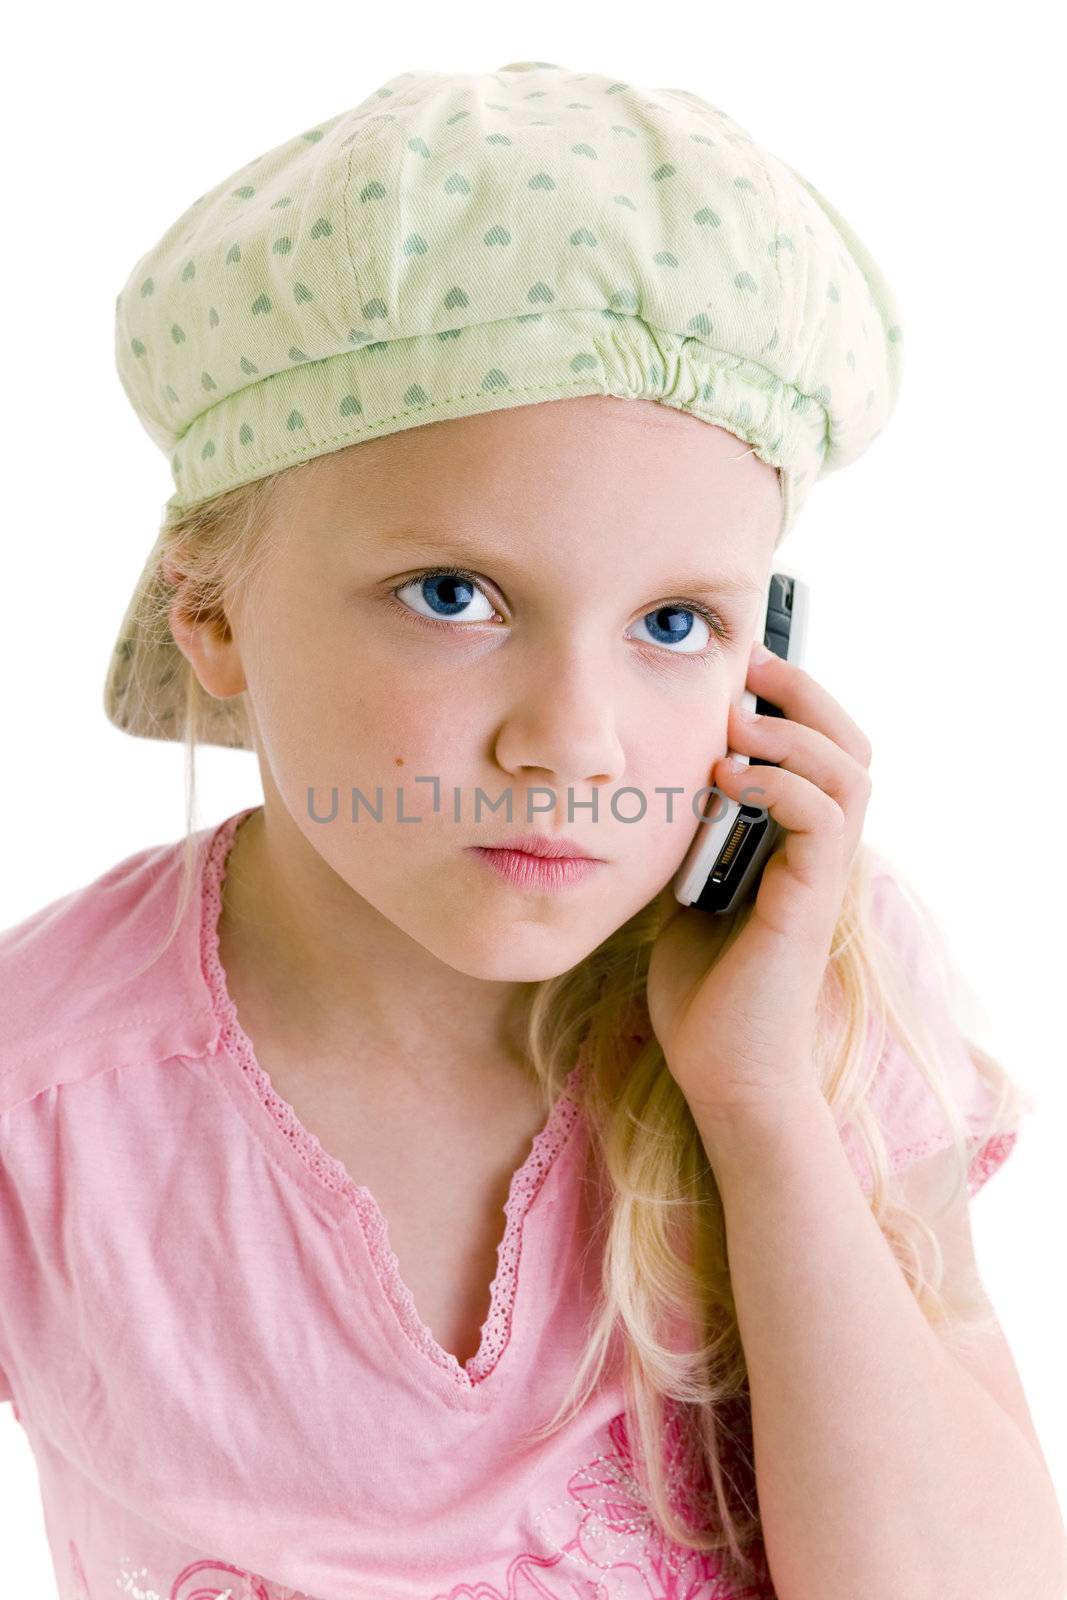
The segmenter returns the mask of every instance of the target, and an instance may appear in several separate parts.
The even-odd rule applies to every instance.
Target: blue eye
[[[463,621],[488,621],[496,612],[470,575],[455,569],[435,569],[406,582],[391,592],[399,598],[407,590],[416,591],[416,597],[430,608],[428,612],[416,612],[416,614],[438,619],[462,615]],[[488,616],[472,616],[464,609],[470,605],[471,593],[475,591],[479,592],[489,609]]]
[[[646,614],[640,619],[642,625],[647,626],[654,642],[680,646],[671,652],[679,654],[698,654],[706,647],[712,631],[706,617],[696,610],[671,603]],[[706,636],[702,639],[698,632],[694,645],[693,622],[694,618],[704,627]]]
[[[448,619],[467,621],[488,621],[498,614],[474,577],[462,569],[445,567],[430,569],[389,591],[407,611],[431,626],[448,626]],[[732,643],[733,635],[730,625],[702,606],[672,601],[661,605],[641,618],[639,623],[647,628],[651,642],[664,646],[668,654],[706,655],[709,639],[714,638],[721,645]],[[470,606],[474,596],[479,596],[487,609],[485,614],[471,613]],[[703,637],[693,629],[693,617],[706,629]],[[412,590],[413,601],[400,598]]]

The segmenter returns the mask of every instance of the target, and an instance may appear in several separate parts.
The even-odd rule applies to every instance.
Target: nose
[[[625,753],[619,736],[616,674],[600,652],[571,648],[557,653],[549,666],[541,656],[531,667],[497,732],[495,755],[502,768],[528,782],[555,788],[601,787],[619,781],[625,771]]]

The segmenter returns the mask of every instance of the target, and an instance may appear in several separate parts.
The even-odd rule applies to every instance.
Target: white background
[[[907,873],[933,911],[977,1003],[968,1028],[1038,1100],[1011,1159],[973,1203],[979,1267],[1014,1353],[1061,1500],[1067,1487],[1067,1431],[1061,1401],[1064,1308],[1063,789],[1063,323],[1061,54],[1044,35],[1048,10],[829,4],[656,8],[656,26],[634,29],[635,12],[572,5],[355,8],[338,4],[225,6],[188,0],[180,7],[19,8],[4,110],[5,605],[1,639],[7,744],[0,927],[8,927],[143,847],[180,837],[185,825],[181,749],[125,736],[105,721],[101,696],[109,652],[171,487],[167,465],[132,413],[113,368],[113,302],[135,262],[194,198],[261,151],[350,106],[406,69],[484,71],[531,58],[703,95],[812,181],[859,230],[896,291],[905,332],[903,397],[889,427],[859,462],[816,485],[781,558],[813,586],[808,669],[838,697],[874,742],[867,839]],[[9,1406],[0,1408],[0,1499],[5,1593],[35,1600],[55,1594],[33,1457]],[[198,759],[200,827],[262,798],[254,755],[207,748]]]

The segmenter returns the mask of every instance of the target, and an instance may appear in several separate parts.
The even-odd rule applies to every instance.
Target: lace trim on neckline
[[[479,1350],[463,1365],[441,1345],[421,1319],[389,1241],[387,1220],[372,1192],[352,1179],[343,1163],[325,1150],[317,1136],[303,1125],[292,1106],[278,1092],[256,1059],[252,1042],[238,1020],[235,1002],[230,998],[219,953],[219,923],[227,857],[239,825],[259,807],[249,807],[220,823],[207,848],[202,873],[201,965],[223,1042],[278,1128],[315,1178],[328,1190],[347,1193],[356,1208],[375,1270],[405,1333],[413,1345],[467,1390],[485,1378],[495,1367],[508,1343],[516,1294],[524,1218],[581,1114],[575,1092],[586,1059],[583,1047],[541,1131],[535,1135],[524,1163],[513,1173],[504,1211],[506,1222],[497,1250],[497,1268],[491,1285],[489,1310],[482,1326]]]

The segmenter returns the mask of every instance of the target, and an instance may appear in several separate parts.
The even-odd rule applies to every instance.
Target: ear
[[[220,609],[195,618],[182,608],[180,590],[171,603],[168,620],[175,642],[190,663],[203,689],[215,698],[224,699],[232,697],[247,687],[237,642],[224,611]]]

